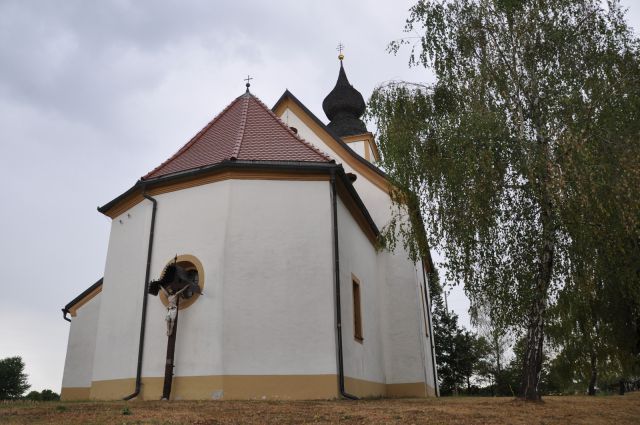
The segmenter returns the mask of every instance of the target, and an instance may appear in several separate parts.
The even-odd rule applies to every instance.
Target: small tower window
[[[362,342],[363,340],[362,323],[361,304],[360,281],[354,276],[352,276],[352,285],[353,301],[354,323],[354,337],[357,341]]]

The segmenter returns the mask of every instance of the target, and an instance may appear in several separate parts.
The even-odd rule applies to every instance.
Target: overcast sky
[[[367,99],[376,85],[394,79],[428,82],[434,77],[427,70],[407,68],[407,51],[395,57],[385,52],[388,42],[403,37],[402,28],[412,1],[321,1],[281,0],[277,2],[239,1],[48,1],[0,1],[0,178],[3,183],[0,201],[0,252],[2,276],[0,286],[0,358],[19,354],[24,359],[32,389],[60,391],[69,326],[59,309],[103,275],[111,220],[96,211],[96,207],[110,201],[183,145],[223,108],[244,91],[244,77],[252,74],[252,92],[271,107],[287,87],[324,122],[321,101],[335,85],[338,69],[336,44],[345,43],[345,67],[350,81]],[[459,290],[448,299],[466,324],[467,303]],[[631,22],[638,28],[640,7],[629,0]]]

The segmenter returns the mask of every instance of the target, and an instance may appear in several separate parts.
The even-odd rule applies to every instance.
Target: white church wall
[[[416,309],[416,305],[418,278],[415,272],[415,264],[408,259],[408,253],[399,246],[394,253],[384,251],[379,254],[378,270],[381,281],[382,306],[380,320],[382,332],[385,374],[388,383],[425,382],[425,359],[422,354],[424,342]],[[299,136],[306,140],[341,163],[346,172],[354,173],[359,177],[353,184],[378,228],[383,230],[391,219],[394,212],[389,194],[376,185],[350,166],[343,157],[333,150],[299,117],[291,110],[287,108],[282,113],[281,118],[290,126],[297,127]]]
[[[157,279],[165,266],[176,255],[190,254],[200,259],[205,272],[204,293],[195,303],[179,312],[175,365],[174,396],[190,398],[186,385],[199,384],[192,396],[196,398],[222,397],[235,381],[227,378],[223,387],[222,380],[214,377],[273,375],[324,376],[320,392],[307,395],[312,398],[320,394],[333,395],[336,369],[334,322],[332,239],[329,182],[324,181],[227,180],[154,196],[158,202],[150,279]],[[92,398],[119,398],[133,391],[136,366],[142,296],[151,210],[151,203],[145,201],[113,220],[103,291],[104,314],[99,318],[93,378]],[[164,317],[166,311],[159,298],[149,295],[142,374],[144,399],[158,398],[164,371],[167,339]]]
[[[72,318],[70,325],[69,335],[62,384],[64,398],[65,394],[65,389],[80,388],[86,388],[86,399],[89,395],[88,390],[91,385],[93,369],[93,362],[96,343],[96,332],[100,307],[101,295],[98,294],[77,310],[76,316]],[[71,398],[75,398],[74,394],[70,394]]]
[[[337,152],[333,150],[324,142],[322,138],[309,128],[301,118],[297,116],[294,112],[287,108],[283,112],[281,117],[287,125],[295,127],[298,131],[299,136],[330,156],[335,159],[337,163],[341,163],[346,172],[355,173],[358,178],[353,184],[363,201],[377,226],[381,229],[388,223],[391,217],[390,200],[389,195],[366,178],[350,166]]]
[[[146,259],[151,213],[151,202],[144,201],[112,220],[106,264],[101,295],[101,308],[98,320],[96,344],[93,368],[93,381],[110,380],[135,376],[137,359],[141,308],[145,274]]]
[[[227,180],[154,196],[158,203],[151,271],[151,280],[158,279],[166,265],[177,255],[193,255],[201,262],[204,270],[204,293],[190,306],[179,311],[174,372],[176,376],[202,376],[219,375],[223,374],[222,353],[222,315],[225,246],[227,239],[227,222],[229,218],[229,192],[233,181]],[[142,377],[164,377],[167,342],[165,316],[166,310],[159,297],[149,296]]]
[[[381,323],[379,276],[377,268],[377,252],[341,200],[338,200],[338,207],[339,251],[340,258],[342,330],[344,358],[344,372],[347,377],[384,384],[386,380],[383,353],[383,339]],[[363,340],[358,342],[354,336],[354,313],[352,276],[356,277],[360,285],[361,309]],[[362,389],[355,388],[350,390],[360,395],[374,395],[357,393]],[[345,388],[349,391],[349,381]]]
[[[316,375],[336,373],[332,260],[331,209],[328,181],[291,181],[237,180],[232,182],[233,187],[230,198],[230,209],[225,259],[224,314],[224,364],[226,375]]]
[[[228,208],[228,180],[154,196],[158,203],[150,279],[157,279],[166,265],[176,255],[188,254],[200,259],[205,271],[204,294],[190,307],[180,310],[175,373],[182,376],[193,376],[222,374],[222,354],[220,345],[222,324],[222,264]],[[142,299],[152,204],[145,200],[113,220],[103,287],[104,314],[100,315],[93,377],[93,381],[135,378],[141,317]],[[149,295],[142,377],[163,377],[167,338],[164,317],[167,311],[159,298]],[[96,390],[104,393],[103,388]]]
[[[365,142],[363,141],[357,141],[349,143],[349,147],[355,152],[363,158],[365,158],[366,153],[365,152],[366,147],[365,146]]]
[[[403,255],[402,251],[395,254],[387,252],[380,252],[385,274],[385,286],[383,290],[386,310],[386,321],[385,326],[387,331],[385,342],[387,349],[386,370],[388,383],[425,382],[425,367],[423,353],[423,337],[421,332],[417,288],[418,282],[413,263]]]
[[[424,359],[424,366],[427,385],[430,391],[435,391],[435,382],[433,370],[433,357],[434,353],[431,346],[432,331],[430,323],[429,312],[429,304],[426,298],[428,294],[427,282],[425,280],[425,275],[423,272],[423,265],[420,260],[416,265],[415,271],[417,278],[417,283],[418,287],[416,289],[419,314],[418,320],[420,327],[421,343],[423,348],[422,355]],[[436,395],[434,393],[429,395]]]

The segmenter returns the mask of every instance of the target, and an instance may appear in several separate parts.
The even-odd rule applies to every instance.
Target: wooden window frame
[[[363,335],[362,312],[361,297],[362,299],[361,290],[361,282],[356,276],[352,274],[352,297],[353,315],[354,339],[358,342],[362,344],[364,340]]]

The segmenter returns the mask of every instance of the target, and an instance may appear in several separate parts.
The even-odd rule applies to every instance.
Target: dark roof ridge
[[[177,151],[167,159],[148,173],[141,177],[141,180],[145,180],[154,173],[186,151],[198,140],[200,136],[206,132],[214,123],[230,110],[233,105],[240,99],[245,95],[243,94],[232,101],[218,114],[197,133],[191,138],[189,142],[184,145]]]
[[[291,99],[308,115],[332,138],[340,145],[355,159],[379,175],[387,180],[390,180],[386,173],[370,162],[360,156],[343,141],[329,130],[326,125],[297,98],[292,92],[285,88],[285,91],[274,105],[272,111],[276,109],[281,102],[287,97]]]

